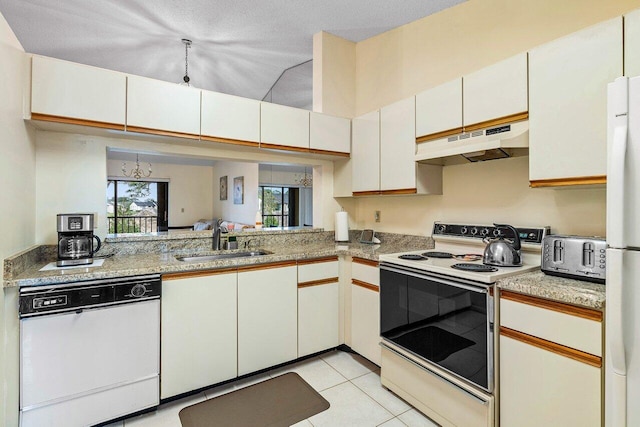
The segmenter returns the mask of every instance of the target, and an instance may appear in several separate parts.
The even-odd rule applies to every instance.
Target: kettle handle
[[[506,224],[498,224],[494,223],[494,226],[499,229],[504,228],[508,229],[512,231],[515,237],[513,244],[513,246],[516,251],[521,249],[521,243],[518,232],[517,231],[513,226]]]
[[[101,241],[99,237],[95,235],[94,234],[93,238],[96,239],[97,243],[97,247],[93,251],[91,255],[95,254],[101,247]]]

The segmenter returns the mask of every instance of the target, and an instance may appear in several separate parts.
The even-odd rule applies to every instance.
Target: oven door
[[[490,286],[479,285],[460,279],[434,275],[424,272],[390,264],[382,263],[380,267],[380,325],[382,338],[439,367],[489,392],[493,392],[493,300],[489,290]]]

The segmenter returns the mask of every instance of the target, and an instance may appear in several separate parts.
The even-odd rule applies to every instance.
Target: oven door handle
[[[425,274],[421,274],[406,270],[397,268],[387,265],[380,265],[380,269],[418,278],[431,280],[445,285],[454,287],[478,293],[485,294],[489,293],[489,288],[472,286],[438,277],[433,276]]]
[[[399,352],[387,345],[383,341],[378,344],[396,355],[420,369],[431,375],[453,386],[460,391],[466,394],[483,405],[488,405],[489,401],[485,400],[474,394],[469,391],[462,388],[453,382],[443,377],[435,372],[428,369],[410,358]]]

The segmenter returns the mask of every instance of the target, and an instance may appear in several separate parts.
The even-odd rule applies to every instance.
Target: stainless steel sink
[[[257,250],[255,251],[248,251],[238,252],[222,253],[203,255],[175,256],[175,258],[180,261],[187,262],[200,262],[213,261],[223,259],[228,259],[259,256],[272,254],[272,252],[261,250]]]

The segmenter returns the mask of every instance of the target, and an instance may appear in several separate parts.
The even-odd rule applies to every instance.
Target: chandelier
[[[192,42],[191,40],[187,39],[182,39],[182,42],[185,46],[185,74],[183,77],[183,85],[190,86],[190,78],[188,75],[188,49],[191,48]]]
[[[126,162],[123,162],[122,167],[122,174],[126,177],[132,177],[136,179],[147,178],[151,176],[152,172],[151,163],[148,164],[148,172],[144,172],[144,171],[140,169],[139,155],[136,153],[136,167],[127,174],[126,167]]]
[[[307,174],[307,169],[305,166],[304,175],[305,176],[297,176],[295,180],[295,182],[304,187],[311,187],[313,183],[312,175]]]

